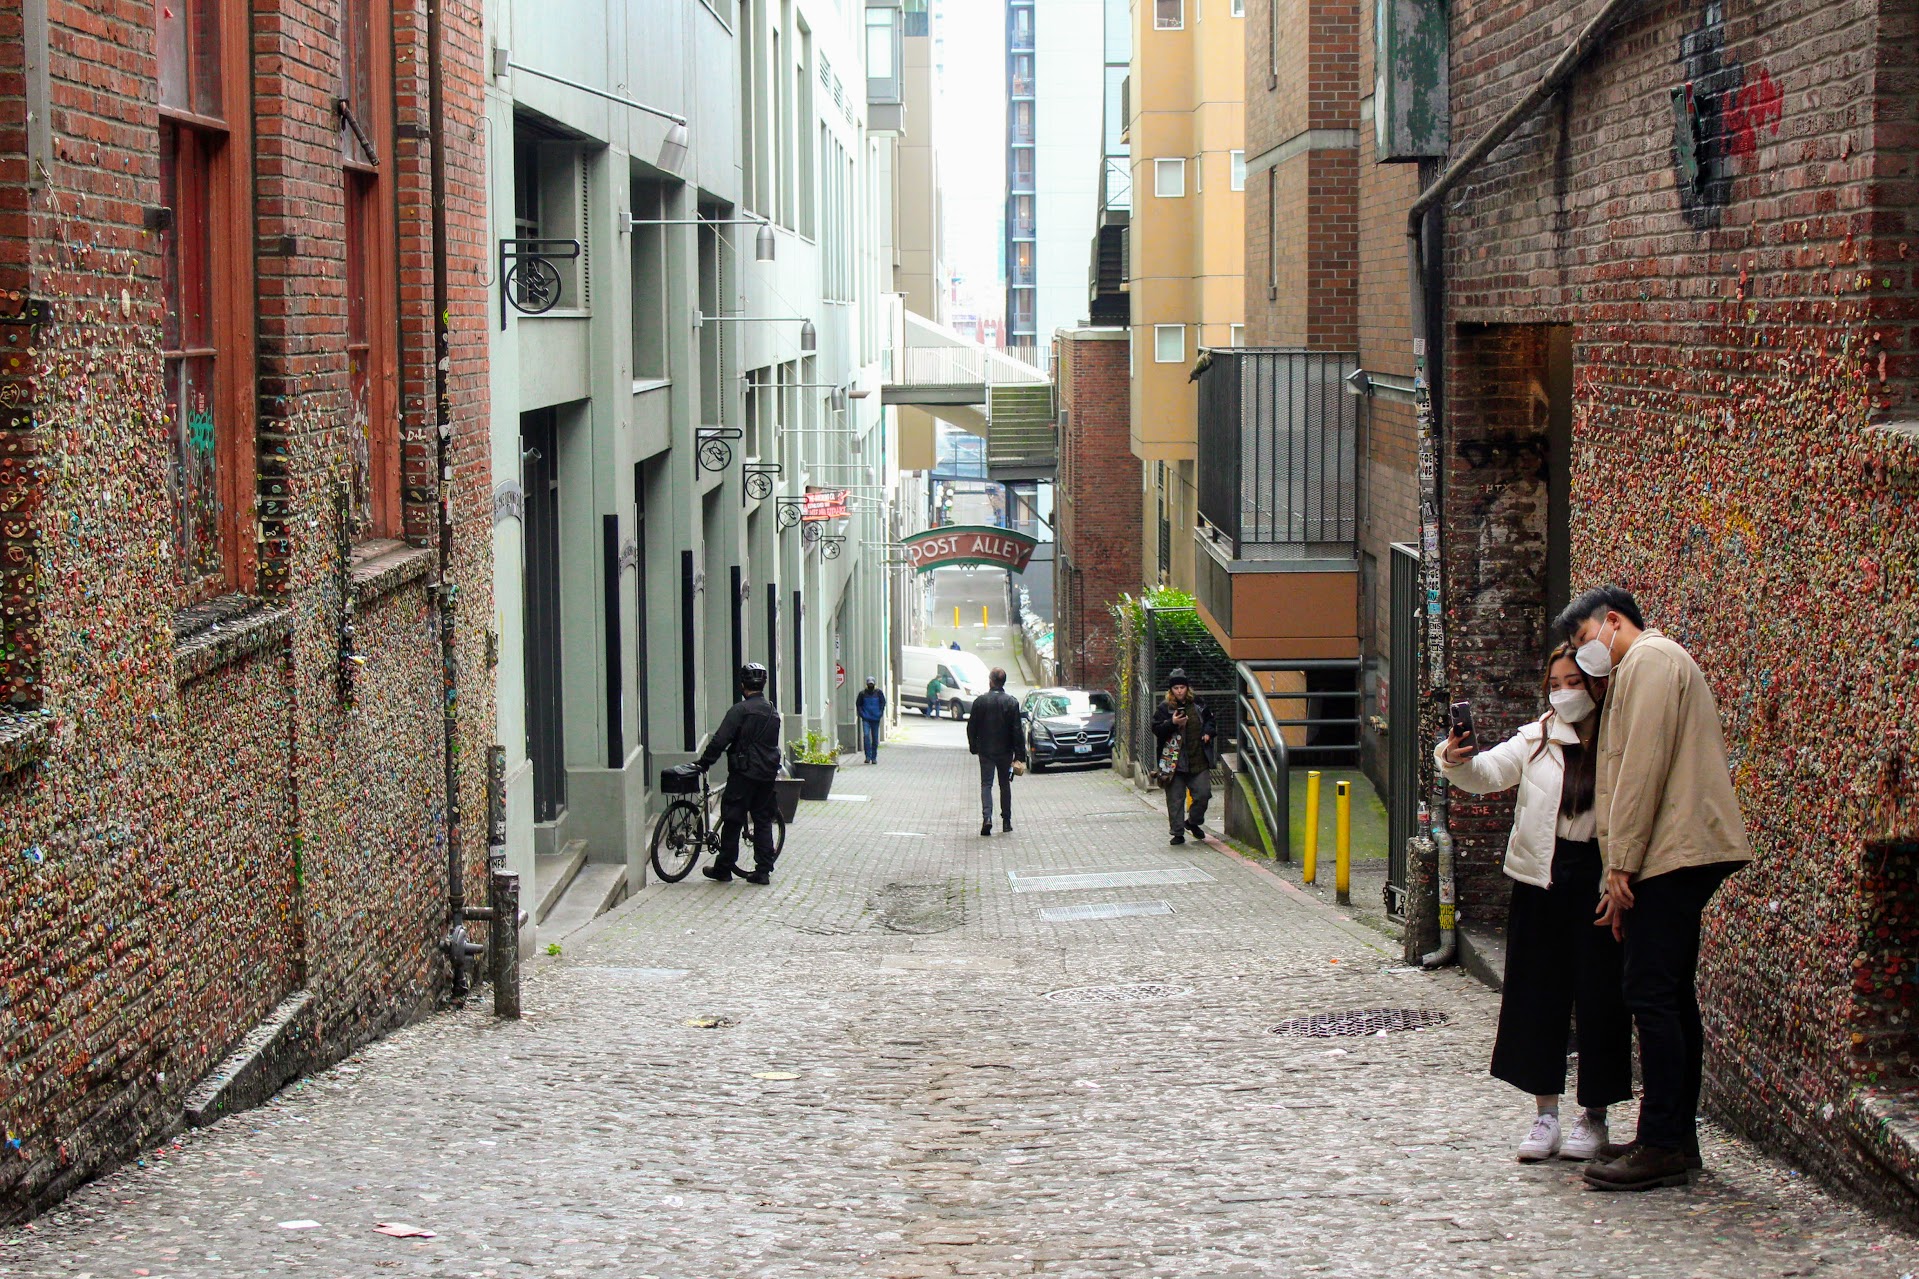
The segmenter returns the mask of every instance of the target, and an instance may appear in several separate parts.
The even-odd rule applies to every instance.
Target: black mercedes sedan
[[[1030,691],[1023,700],[1021,714],[1025,728],[1032,770],[1037,772],[1051,765],[1111,765],[1116,700],[1110,693],[1060,688],[1043,688]]]

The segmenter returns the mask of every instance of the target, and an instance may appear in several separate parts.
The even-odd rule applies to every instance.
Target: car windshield
[[[1051,691],[1035,695],[1031,711],[1034,716],[1042,718],[1070,715],[1084,715],[1101,712],[1111,712],[1114,708],[1110,695],[1098,692],[1073,691]]]

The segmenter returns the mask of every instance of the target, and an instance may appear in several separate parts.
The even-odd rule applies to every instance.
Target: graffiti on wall
[[[1765,67],[1727,58],[1723,3],[1708,3],[1699,28],[1684,36],[1681,43],[1682,82],[1671,90],[1674,134],[1673,157],[1676,187],[1687,222],[1700,231],[1719,225],[1720,212],[1730,200],[1732,182],[1745,158],[1757,154],[1762,133],[1777,134],[1784,111],[1784,92]]]

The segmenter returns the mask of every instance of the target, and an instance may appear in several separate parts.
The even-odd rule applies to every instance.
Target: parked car
[[[974,700],[989,691],[989,671],[984,661],[975,655],[953,649],[907,646],[902,651],[899,697],[899,706],[927,712],[926,691],[936,671],[944,684],[940,702],[944,712],[957,719],[967,716]]]
[[[1111,766],[1112,743],[1117,704],[1111,693],[1061,688],[1042,688],[1028,693],[1021,704],[1032,771],[1038,772],[1050,765],[1083,764]]]

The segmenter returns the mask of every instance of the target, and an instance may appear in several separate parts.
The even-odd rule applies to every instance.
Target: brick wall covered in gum
[[[175,681],[173,617],[184,598],[173,562],[168,437],[158,344],[161,303],[157,238],[142,229],[143,209],[160,203],[150,3],[52,6],[53,164],[30,191],[16,131],[0,158],[0,283],[51,301],[54,318],[31,337],[33,489],[24,498],[36,537],[40,688],[52,729],[40,758],[0,779],[0,1218],[28,1209],[128,1155],[178,1119],[184,1094],[280,998],[303,985],[317,997],[317,1036],[305,1045],[306,1065],[322,1065],[414,1014],[447,980],[436,946],[446,926],[439,615],[420,579],[366,605],[357,626],[367,659],[350,705],[337,692],[341,584],[332,493],[344,451],[345,317],[338,142],[331,102],[337,3],[255,6],[256,63],[300,44],[301,74],[258,78],[261,161],[288,185],[260,184],[257,230],[299,236],[298,261],[259,259],[262,430],[286,437],[286,544],[268,551],[258,593],[291,615],[289,637],[183,683]],[[445,8],[453,344],[448,404],[454,425],[459,744],[468,900],[484,898],[483,757],[493,729],[484,636],[490,617],[483,180],[479,7],[453,3]],[[402,233],[402,427],[409,456],[408,531],[426,545],[433,534],[433,360],[426,246],[426,142],[402,139],[396,156]],[[421,22],[409,11],[395,21],[400,124],[426,125]],[[17,51],[0,57],[0,105],[18,105]]]
[[[1574,587],[1612,579],[1636,591],[1651,621],[1691,650],[1717,695],[1756,863],[1733,879],[1709,914],[1701,967],[1711,1106],[1742,1128],[1879,1201],[1902,1194],[1873,1157],[1898,1165],[1895,1144],[1847,1122],[1858,1089],[1911,1087],[1917,1077],[1910,1034],[1887,1034],[1919,1012],[1912,933],[1919,813],[1919,444],[1873,422],[1913,417],[1915,258],[1916,23],[1913,6],[1845,0],[1831,4],[1751,3],[1725,6],[1723,24],[1709,29],[1706,6],[1670,3],[1636,9],[1564,94],[1492,155],[1451,202],[1448,236],[1451,373],[1448,542],[1453,678],[1498,704],[1504,675],[1470,668],[1502,639],[1517,644],[1533,631],[1530,473],[1513,448],[1481,447],[1503,429],[1501,396],[1474,399],[1529,334],[1485,326],[1572,323],[1575,359],[1572,553]],[[1582,6],[1469,0],[1453,14],[1454,138],[1475,137],[1567,42]],[[1701,190],[1682,190],[1675,171],[1672,89],[1710,78],[1725,91],[1714,137],[1722,165]],[[1536,704],[1536,680],[1513,672],[1504,692],[1508,720]],[[1508,521],[1454,522],[1454,511],[1499,494]],[[1478,851],[1461,911],[1474,912],[1473,894],[1499,892]]]

